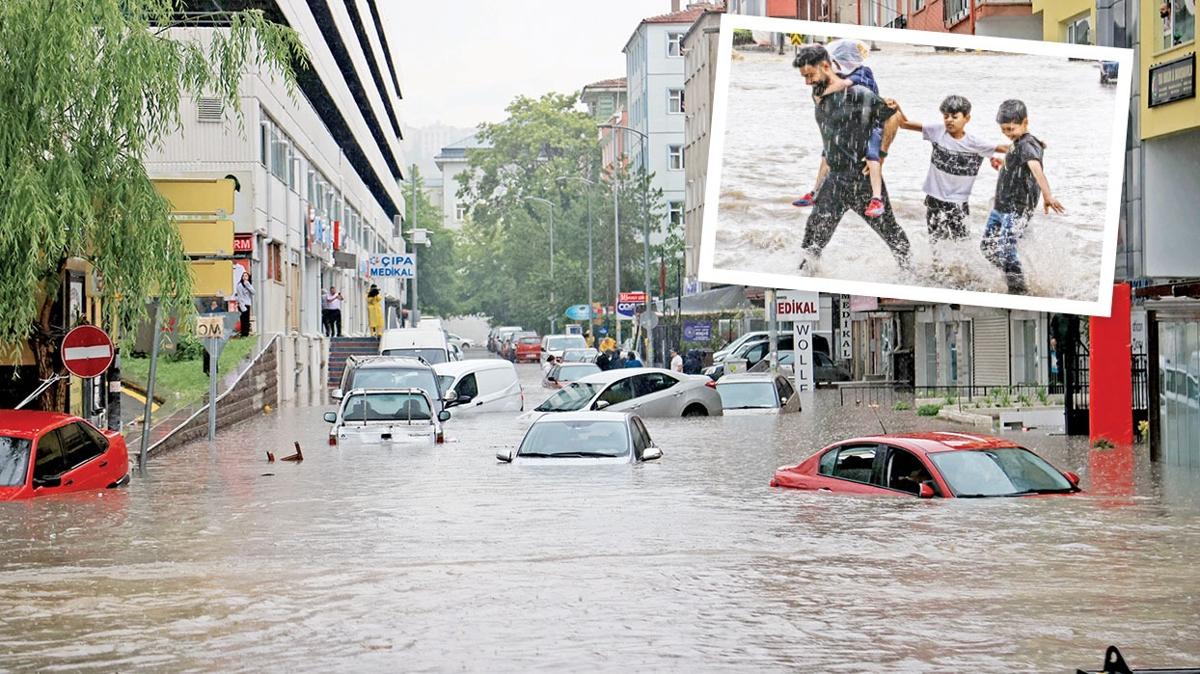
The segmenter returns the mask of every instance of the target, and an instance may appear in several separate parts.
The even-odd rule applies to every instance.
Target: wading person
[[[382,298],[379,290],[377,286],[372,283],[367,296],[367,302],[370,336],[376,337],[381,335],[383,326]]]
[[[944,99],[939,108],[942,116],[942,122],[924,123],[908,119],[897,103],[891,100],[886,102],[896,110],[900,128],[921,132],[923,139],[931,143],[932,149],[929,167],[924,184],[927,228],[931,244],[946,240],[962,240],[968,236],[966,218],[969,214],[968,202],[976,178],[984,160],[996,153],[1007,152],[1008,146],[989,142],[966,131],[972,107],[966,97],[951,95]]]
[[[818,177],[819,189],[806,225],[802,242],[803,256],[798,269],[812,274],[822,252],[831,239],[845,212],[853,209],[885,241],[901,269],[910,269],[910,245],[906,235],[896,222],[888,196],[886,184],[881,184],[880,195],[884,211],[876,217],[866,215],[872,199],[870,179],[861,171],[874,128],[891,118],[896,112],[869,90],[839,77],[833,70],[828,53],[819,44],[801,48],[793,63],[812,90],[816,119],[822,138],[824,153],[822,169],[827,175]]]
[[[1003,272],[1009,294],[1027,294],[1028,286],[1018,255],[1017,246],[1041,198],[1045,212],[1064,213],[1064,208],[1051,194],[1049,185],[1043,171],[1043,151],[1046,145],[1029,132],[1028,112],[1025,105],[1021,100],[1010,99],[1001,104],[996,119],[1002,133],[1013,142],[1004,160],[997,182],[994,206],[989,215],[981,243],[981,249],[985,257]],[[1000,160],[992,159],[993,167],[1000,167]]]
[[[245,337],[250,334],[250,311],[254,295],[254,291],[251,281],[251,277],[248,272],[244,272],[240,281],[235,289],[235,297],[240,315],[240,336]]]

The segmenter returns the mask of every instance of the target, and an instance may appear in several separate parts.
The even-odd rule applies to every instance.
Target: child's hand
[[[1044,195],[1044,213],[1048,214],[1052,208],[1058,214],[1065,213],[1065,210],[1059,201],[1048,195]]]
[[[1002,160],[996,157],[991,157],[990,161],[992,168],[998,171],[1003,164]]]

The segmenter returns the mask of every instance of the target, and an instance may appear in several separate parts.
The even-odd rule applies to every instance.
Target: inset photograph
[[[706,202],[717,205],[707,209],[701,251],[701,280],[1107,316],[1116,245],[1131,74],[1127,50],[727,15],[722,25]]]

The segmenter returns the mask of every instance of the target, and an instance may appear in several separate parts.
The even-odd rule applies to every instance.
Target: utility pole
[[[621,342],[621,319],[619,311],[620,285],[620,251],[619,228],[619,193],[617,179],[617,168],[614,162],[613,173],[614,240],[615,259],[614,274],[614,318],[616,335],[615,339],[619,350]]]
[[[410,166],[411,198],[411,204],[409,208],[411,216],[411,224],[410,231],[415,231],[417,227],[417,195],[416,172],[416,165],[415,163]],[[419,322],[418,299],[418,281],[416,276],[408,282],[411,284],[412,300],[410,311],[410,317],[411,327],[416,327]],[[413,244],[415,253],[415,239]]]

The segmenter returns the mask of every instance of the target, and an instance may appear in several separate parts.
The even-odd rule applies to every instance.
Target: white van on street
[[[444,391],[454,391],[457,395],[456,400],[447,401],[446,408],[453,409],[456,416],[465,416],[478,413],[523,411],[524,403],[523,392],[519,382],[515,366],[507,360],[489,358],[485,359],[472,359],[434,364],[434,370],[439,380],[439,388]]]
[[[379,351],[380,355],[392,356],[418,357],[432,364],[442,363],[452,360],[450,347],[444,332],[439,329],[431,330],[423,328],[401,328],[384,331],[380,339]]]
[[[547,355],[552,355],[556,357],[562,357],[564,352],[568,349],[581,349],[588,348],[584,337],[580,335],[556,334],[558,335],[547,335],[543,337],[541,347],[543,357]]]

